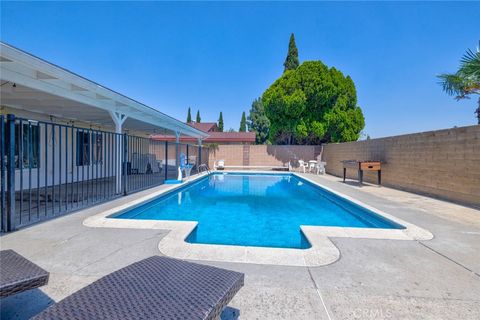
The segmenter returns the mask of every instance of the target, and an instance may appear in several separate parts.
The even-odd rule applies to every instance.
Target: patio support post
[[[123,165],[123,193],[126,197],[127,193],[127,172],[128,168],[127,164],[128,152],[128,136],[125,132],[123,135],[123,163],[122,161]],[[122,187],[122,185],[119,186]]]
[[[123,172],[125,176],[127,174],[126,170],[126,166],[127,158],[124,154],[124,148],[122,132],[122,126],[127,118],[125,114],[118,112],[109,112],[115,125],[115,134],[116,132],[115,138],[116,162],[115,183],[116,187],[115,189],[117,194],[120,194],[122,191],[122,168],[124,168]]]
[[[202,163],[202,140],[200,139],[198,139],[198,162],[197,166],[200,166]]]
[[[180,166],[179,159],[179,155],[180,147],[179,149],[180,136],[180,132],[175,132],[176,142],[175,151],[176,157],[175,155],[177,171],[175,174],[177,175],[178,169]]]
[[[7,184],[6,207],[6,232],[15,230],[15,116],[12,114],[8,114],[7,117],[6,147],[7,163],[6,170],[7,168]],[[22,164],[22,159],[23,155],[20,155],[18,160],[19,164]]]
[[[0,143],[0,168],[1,180],[0,191],[1,201],[0,208],[1,226],[0,231],[6,231],[6,188],[5,184],[6,176],[5,150],[6,137],[5,132],[5,119],[4,115],[0,115],[0,138],[1,136]]]
[[[164,180],[167,180],[168,178],[168,141],[165,141],[165,169],[164,176],[165,174]]]

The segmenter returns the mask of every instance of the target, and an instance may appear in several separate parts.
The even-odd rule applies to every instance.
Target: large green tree
[[[250,109],[248,119],[247,126],[248,124],[248,130],[256,133],[256,144],[264,144],[267,142],[269,135],[270,122],[267,116],[266,116],[264,107],[261,98],[254,100]]]
[[[187,123],[191,123],[192,121],[191,113],[191,109],[189,106],[187,116]]]
[[[218,123],[218,130],[219,132],[223,132],[224,128],[224,126],[223,115],[221,111],[219,116]]]
[[[201,122],[200,112],[201,111],[197,110],[196,118],[196,122],[199,123]]]
[[[290,37],[288,51],[287,56],[284,63],[284,73],[288,70],[294,70],[298,67],[300,63],[299,62],[298,51],[296,46],[294,34],[292,33]]]
[[[478,49],[476,53],[469,49],[462,58],[459,70],[453,74],[443,74],[438,76],[444,91],[448,94],[454,96],[458,100],[465,99],[469,99],[471,95],[480,95],[480,49]],[[478,120],[478,124],[480,124],[480,96],[477,102],[478,106],[475,111]]]
[[[334,68],[329,68],[320,61],[306,61],[295,70],[285,73],[268,88],[261,97],[264,105],[266,114],[271,123],[269,140],[273,143],[282,144],[316,144],[324,142],[340,142],[357,140],[365,124],[362,111],[357,105],[357,101],[355,85],[349,76],[345,77],[341,72]]]
[[[239,132],[246,132],[247,130],[247,126],[246,115],[244,111],[242,114],[240,125]]]

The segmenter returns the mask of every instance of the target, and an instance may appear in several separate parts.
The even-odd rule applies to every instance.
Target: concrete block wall
[[[353,159],[360,160],[382,160],[382,184],[388,186],[413,192],[437,197],[452,201],[480,207],[480,125],[472,126],[433,131],[354,142],[325,145],[323,157],[327,163],[327,173],[339,176],[343,175],[341,160]],[[376,172],[365,172],[364,181],[376,182]],[[353,170],[347,170],[348,177],[356,179],[358,174]]]
[[[288,166],[289,161],[293,167],[298,166],[298,160],[301,159],[306,161],[316,159],[321,150],[321,146],[305,146],[283,145],[220,145],[216,148],[210,148],[209,166],[213,168],[214,162],[221,159],[225,160],[225,165],[230,166]]]

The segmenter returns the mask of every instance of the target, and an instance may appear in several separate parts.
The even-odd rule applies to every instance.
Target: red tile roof
[[[201,123],[191,122],[187,124],[197,129],[205,132],[210,135],[202,141],[205,143],[223,143],[236,142],[253,143],[255,142],[256,134],[253,132],[218,132],[214,130],[218,129],[216,122],[210,123]],[[152,135],[151,138],[158,141],[175,141],[175,136],[171,135]],[[192,137],[186,136],[180,136],[180,142],[197,142],[197,139]]]
[[[199,130],[200,130],[204,132],[209,132],[214,129],[217,125],[215,122],[211,123],[201,123],[191,122],[187,124]]]
[[[209,132],[209,137],[208,137],[202,141],[207,143],[212,142],[255,142],[256,135],[255,132]]]
[[[255,138],[256,136],[254,132],[208,132],[209,135],[210,136],[203,140],[204,143],[217,143],[240,142],[247,142],[251,143],[255,142]],[[171,135],[152,135],[151,138],[158,141],[175,141],[175,137]],[[180,142],[194,142],[198,141],[195,138],[186,136],[180,136]]]

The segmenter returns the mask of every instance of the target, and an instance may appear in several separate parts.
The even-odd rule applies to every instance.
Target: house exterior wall
[[[17,125],[22,118],[22,124],[28,125],[30,119],[32,126],[38,126],[39,130],[38,148],[39,152],[39,166],[30,168],[26,165],[23,169],[15,168],[15,191],[41,188],[91,180],[115,177],[117,168],[120,162],[117,163],[118,151],[123,141],[122,136],[112,132],[111,128],[106,126],[92,126],[88,124],[63,118],[53,117],[24,110],[4,107],[0,107],[1,115],[15,114]],[[139,133],[140,137],[132,135],[130,131],[128,135],[127,154],[127,161],[132,172],[145,173],[145,162],[151,163],[153,174],[163,170],[167,162],[169,173],[175,174],[176,170],[172,168],[177,165],[175,142],[168,142],[168,160],[165,162],[165,142],[156,141],[143,137],[146,133]],[[97,133],[102,135],[102,143],[100,150],[102,157],[101,161],[94,161],[93,156],[96,147],[94,143],[89,147],[92,159],[89,164],[82,165],[77,163],[77,132],[84,132],[90,132],[93,138]],[[198,146],[189,146],[189,163],[196,163],[198,156]],[[179,144],[179,153],[187,154],[186,144]]]
[[[39,123],[39,167],[30,169],[28,167],[21,169],[15,169],[15,189],[17,190],[41,187],[68,183],[98,178],[112,177],[116,174],[113,165],[113,157],[116,149],[115,142],[116,134],[110,133],[103,136],[102,155],[102,159],[98,161],[92,161],[87,165],[77,165],[77,128],[73,129],[73,140],[72,137],[72,127],[46,125],[43,123]]]
[[[480,125],[471,126],[382,138],[354,142],[324,145],[324,158],[327,163],[326,172],[338,176],[343,176],[343,168],[340,161],[349,159],[362,160],[382,160],[382,184],[388,186],[413,192],[437,197],[456,202],[480,206]],[[370,182],[376,182],[376,172],[364,172],[364,180]],[[352,170],[347,170],[347,177],[357,179],[357,173]]]
[[[93,180],[97,178],[115,177],[115,169],[113,163],[115,151],[116,152],[115,139],[117,135],[113,133],[111,127],[104,126],[77,121],[73,122],[69,119],[55,117],[20,109],[1,106],[0,109],[2,115],[14,114],[16,119],[20,118],[39,122],[39,168],[32,168],[15,169],[15,190],[28,190],[31,182],[31,188],[50,186],[81,181]],[[103,161],[96,162],[92,161],[89,165],[77,165],[76,157],[77,155],[77,141],[76,134],[79,129],[90,129],[106,133],[103,139],[104,149]],[[74,123],[73,136],[72,140],[72,126]],[[60,142],[60,129],[62,132]],[[26,120],[22,123],[28,123]]]
[[[98,179],[115,176],[115,164],[117,145],[116,139],[117,134],[113,133],[110,126],[94,126],[78,121],[35,113],[25,110],[1,106],[0,110],[2,115],[14,114],[17,119],[21,118],[28,120],[38,121],[39,131],[39,168],[24,168],[15,170],[15,191],[27,189],[69,183],[94,179]],[[91,161],[90,165],[77,165],[77,131],[87,130],[91,129],[95,132],[104,132],[102,151],[103,160],[97,162]],[[148,145],[134,144],[129,143],[130,149],[148,153]],[[72,125],[74,126],[72,142]],[[142,135],[146,133],[135,132]]]

